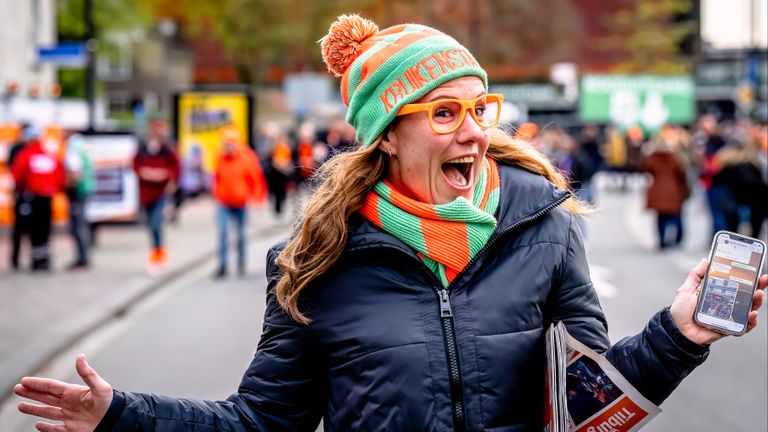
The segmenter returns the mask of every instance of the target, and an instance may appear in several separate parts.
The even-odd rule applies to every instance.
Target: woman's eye
[[[483,107],[475,107],[475,115],[478,117],[483,117],[486,111],[486,107],[482,106]]]
[[[447,107],[437,107],[433,112],[433,117],[438,118],[445,119],[449,119],[455,116],[455,111]]]

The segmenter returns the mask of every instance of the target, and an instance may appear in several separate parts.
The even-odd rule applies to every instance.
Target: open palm
[[[37,416],[60,422],[56,424],[39,422],[35,425],[40,432],[89,432],[94,430],[106,413],[113,398],[113,391],[111,385],[101,378],[87,362],[85,356],[81,354],[76,358],[76,370],[87,386],[67,383],[49,378],[29,377],[22,378],[20,383],[14,386],[14,391],[17,395],[40,402],[44,405],[21,402],[18,407],[19,411],[26,414]]]

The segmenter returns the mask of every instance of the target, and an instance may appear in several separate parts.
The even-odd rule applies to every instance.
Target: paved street
[[[95,368],[117,388],[199,398],[220,399],[234,391],[258,341],[264,305],[264,255],[267,248],[285,232],[275,230],[252,241],[249,256],[250,276],[244,279],[232,278],[222,282],[209,279],[215,264],[209,258],[147,297],[136,306],[64,352],[39,373],[68,380],[78,380],[73,375],[73,359],[78,352],[86,352]],[[654,250],[654,218],[643,211],[641,194],[602,191],[599,197],[600,211],[592,218],[588,228],[588,249],[594,281],[609,320],[611,341],[638,332],[653,313],[670,302],[689,269],[708,253],[709,233],[706,209],[697,197],[689,203],[686,215],[687,239],[682,250],[660,253]],[[760,431],[768,429],[768,420],[765,408],[768,404],[768,321],[763,307],[760,328],[743,338],[731,338],[715,345],[707,362],[692,374],[662,406],[665,411],[643,431]],[[0,411],[2,431],[17,432],[33,430],[33,422],[15,413],[16,398],[12,398]]]

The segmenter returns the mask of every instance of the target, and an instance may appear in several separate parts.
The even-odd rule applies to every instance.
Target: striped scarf
[[[499,202],[499,177],[496,164],[492,159],[487,158],[473,193],[472,203],[460,196],[449,204],[436,205],[428,204],[410,199],[398,191],[386,180],[378,182],[367,196],[360,213],[367,219],[416,250],[418,256],[437,276],[445,287],[458,275],[475,255],[483,248],[494,231],[497,222],[494,216]]]

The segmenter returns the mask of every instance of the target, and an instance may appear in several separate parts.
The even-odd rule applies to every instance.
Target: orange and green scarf
[[[492,159],[487,158],[473,192],[472,203],[461,196],[449,204],[436,205],[420,202],[407,197],[398,191],[386,180],[377,183],[367,197],[360,212],[364,217],[416,250],[417,254],[422,260],[438,277],[444,286],[448,285],[464,268],[475,255],[483,248],[494,231],[497,222],[494,216],[499,202],[499,177],[496,164]]]

